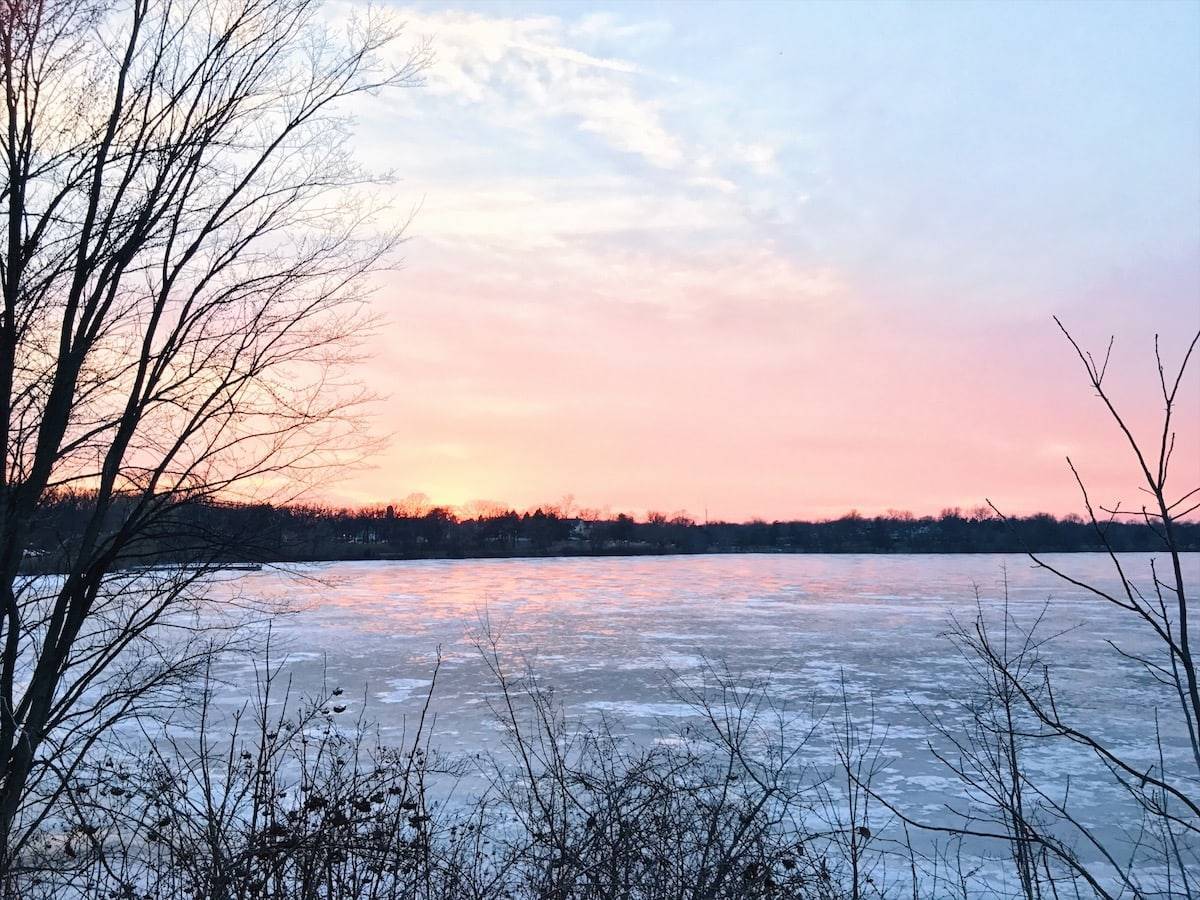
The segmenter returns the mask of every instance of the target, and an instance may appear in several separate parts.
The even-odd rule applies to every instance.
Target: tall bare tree
[[[345,364],[366,324],[362,278],[389,258],[404,226],[381,227],[366,192],[375,179],[355,164],[346,147],[348,103],[359,95],[417,82],[429,56],[426,48],[392,49],[399,30],[372,13],[337,21],[315,0],[0,0],[3,95],[0,276],[4,306],[0,326],[0,836],[7,870],[99,734],[136,706],[140,713],[200,659],[201,643],[164,641],[162,627],[182,622],[174,611],[199,599],[206,569],[225,552],[210,535],[179,532],[171,522],[182,503],[276,492],[334,460],[354,442],[360,392],[345,380]],[[190,564],[167,574],[128,571],[165,534]],[[57,528],[47,511],[67,499],[74,513],[70,529]],[[38,558],[56,573],[33,578],[25,572]]]

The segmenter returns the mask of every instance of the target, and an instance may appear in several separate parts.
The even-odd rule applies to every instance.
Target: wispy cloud
[[[731,121],[721,128],[694,127],[698,87],[654,71],[639,62],[596,50],[667,38],[663,23],[619,20],[612,15],[592,15],[573,22],[549,16],[515,18],[449,10],[437,12],[401,10],[409,34],[431,38],[437,56],[426,87],[412,102],[411,118],[427,120],[428,142],[453,149],[453,155],[423,154],[420,170],[404,187],[420,189],[424,202],[411,234],[437,255],[498,282],[515,272],[524,283],[567,280],[576,296],[600,296],[683,314],[688,304],[711,307],[717,294],[735,309],[739,298],[825,296],[838,276],[791,260],[761,234],[763,196],[791,196],[794,192],[779,185],[778,148],[759,134],[739,134]],[[714,105],[708,117],[718,119],[733,112]]]
[[[775,174],[778,170],[777,163],[777,148],[768,144],[758,142],[754,143],[740,143],[733,145],[734,157],[744,162],[752,169],[760,174],[767,175]]]
[[[433,37],[438,58],[429,79],[429,89],[486,108],[488,116],[523,123],[533,118],[571,120],[577,129],[596,135],[614,149],[637,155],[656,167],[673,168],[685,163],[685,146],[664,122],[660,105],[639,91],[639,82],[653,77],[629,61],[594,56],[568,44],[573,34],[560,19],[549,17],[512,19],[457,12],[426,14],[404,13],[410,30]],[[610,27],[603,19],[594,19],[581,31],[577,26],[573,36],[593,35]]]
[[[670,29],[660,21],[626,22],[609,15],[591,15],[573,23],[549,16],[512,18],[454,11],[424,12],[402,10],[409,32],[432,38],[437,58],[428,80],[428,91],[475,107],[476,113],[497,125],[517,128],[542,127],[561,129],[565,123],[579,133],[592,135],[612,150],[636,156],[657,169],[680,172],[694,183],[726,191],[738,172],[774,175],[778,148],[755,136],[724,135],[716,144],[698,140],[672,120],[686,118],[687,105],[676,100],[699,89],[699,85],[681,83],[678,77],[659,73],[628,59],[596,55],[583,47],[600,43],[627,45],[647,36],[662,37]]]

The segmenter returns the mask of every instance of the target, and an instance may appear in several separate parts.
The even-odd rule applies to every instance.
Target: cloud
[[[567,32],[571,38],[593,41],[615,41],[625,44],[660,41],[672,32],[670,22],[659,20],[632,22],[623,22],[611,13],[600,12],[587,15],[568,27]]]
[[[625,235],[644,243],[658,235],[722,232],[738,228],[743,214],[732,183],[723,184],[717,193],[707,189],[698,191],[692,185],[695,178],[682,185],[660,185],[651,191],[635,179],[608,176],[576,179],[526,177],[505,179],[501,186],[475,176],[456,184],[440,185],[428,196],[414,231],[421,237],[447,246],[469,242],[493,249],[526,250],[558,249],[594,240],[603,242]]]
[[[524,334],[534,346],[544,341],[557,345],[556,334],[570,323],[587,323],[582,333],[593,336],[608,331],[649,333],[679,329],[698,334],[719,333],[731,340],[743,337],[766,338],[786,354],[791,341],[818,322],[824,325],[859,314],[852,289],[840,273],[825,266],[802,266],[768,246],[752,246],[735,236],[701,248],[648,238],[640,242],[565,241],[551,252],[473,245],[465,255],[458,244],[450,243],[436,251],[427,245],[416,250],[422,261],[405,274],[405,284],[421,297],[422,304],[453,312],[448,321],[458,323],[471,315],[487,323],[486,334],[505,333],[511,341]],[[753,353],[762,353],[763,345],[754,343]]]
[[[552,16],[510,18],[458,11],[401,12],[410,35],[431,37],[437,61],[424,90],[404,97],[415,111],[406,120],[406,146],[418,148],[393,160],[424,201],[411,233],[409,283],[420,283],[421,302],[484,307],[514,332],[558,319],[562,307],[597,323],[612,315],[632,328],[678,326],[703,331],[711,326],[749,340],[796,338],[806,318],[844,314],[852,291],[836,268],[800,261],[773,239],[782,224],[762,211],[797,195],[783,180],[777,143],[761,135],[738,133],[738,112],[696,85],[646,69],[629,41],[662,39],[659,24],[620,22],[605,14],[568,22]]]
[[[686,160],[683,143],[664,123],[660,104],[644,95],[638,82],[654,78],[630,61],[596,56],[569,45],[570,36],[594,36],[607,28],[603,19],[590,19],[582,31],[570,29],[554,17],[504,18],[449,11],[437,13],[403,12],[409,32],[432,37],[437,59],[428,77],[428,90],[486,108],[490,116],[516,124],[534,118],[567,118],[575,121],[578,130],[595,135],[617,151],[633,154],[660,168],[675,168]],[[619,36],[624,27],[614,26]]]
[[[730,194],[736,192],[738,188],[737,184],[729,179],[715,176],[698,175],[688,179],[688,184],[700,187],[714,189],[726,194]]]
[[[778,171],[777,160],[777,149],[773,146],[763,143],[739,143],[734,145],[733,150],[734,157],[745,163],[754,171],[762,175],[772,175]]]

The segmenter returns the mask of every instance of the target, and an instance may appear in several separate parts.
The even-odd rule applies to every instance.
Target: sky
[[[1008,512],[1077,512],[1079,495],[1063,458],[1069,454],[1102,501],[1138,502],[1135,470],[1052,315],[1093,348],[1117,336],[1108,382],[1139,434],[1153,435],[1160,407],[1152,347],[1156,331],[1170,365],[1200,324],[1200,3],[659,3],[495,3],[392,5],[406,41],[430,38],[436,58],[422,86],[382,96],[356,110],[355,151],[369,165],[399,174],[387,197],[398,218],[415,209],[400,269],[378,277],[372,302],[384,320],[360,377],[383,396],[371,424],[383,443],[369,464],[325,488],[334,502],[387,502],[416,492],[455,506],[484,499],[526,508],[573,496],[576,506],[614,512],[683,511],[713,519],[813,518],[905,508],[922,514],[991,500]],[[1200,484],[1200,382],[1193,376],[1181,416],[1175,482],[1182,492]]]

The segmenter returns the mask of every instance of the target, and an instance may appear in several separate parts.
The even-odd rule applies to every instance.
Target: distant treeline
[[[1003,519],[982,508],[969,512],[949,508],[937,516],[916,517],[906,512],[870,517],[852,513],[826,521],[698,522],[685,515],[650,514],[644,521],[622,514],[611,517],[581,517],[546,508],[523,512],[497,510],[465,516],[443,507],[401,512],[390,506],[355,509],[192,502],[169,508],[145,538],[123,555],[123,563],[134,565],[203,558],[239,562],[325,561],[338,560],[721,553],[744,552],[820,553],[962,553],[1099,551],[1106,548],[1095,526],[1075,516],[1060,518],[1045,514]],[[84,521],[87,496],[63,496],[49,506],[38,527],[38,549],[26,561],[26,570],[51,571],[76,542],[76,526]],[[1103,523],[1107,544],[1116,551],[1155,551],[1163,548],[1162,540],[1152,527],[1136,520]],[[1200,522],[1176,523],[1178,545],[1189,551],[1200,551]]]

